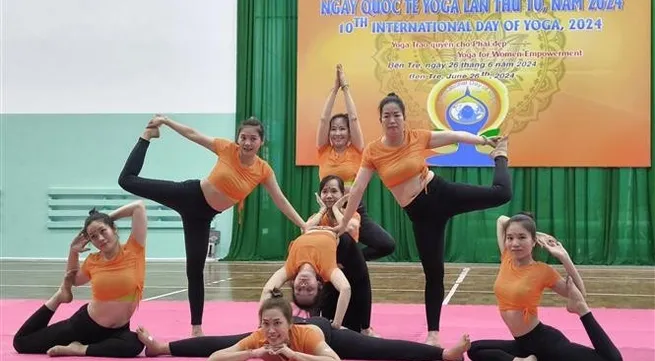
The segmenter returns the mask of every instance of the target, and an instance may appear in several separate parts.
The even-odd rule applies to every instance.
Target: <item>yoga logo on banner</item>
[[[343,65],[358,112],[358,117],[367,144],[382,135],[377,105],[387,93],[395,92],[406,104],[406,127],[435,130],[459,130],[487,136],[510,135],[510,162],[512,166],[579,167],[650,167],[650,1],[587,0],[304,0],[298,2],[298,56],[296,164],[316,165],[315,133],[326,97],[334,83],[334,67],[339,63]],[[488,147],[458,144],[426,151],[427,164],[443,166],[493,166]],[[338,95],[334,113],[345,111],[343,97]]]

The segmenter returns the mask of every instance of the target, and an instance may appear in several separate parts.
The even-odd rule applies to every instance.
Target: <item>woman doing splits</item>
[[[13,345],[16,352],[24,354],[47,354],[51,356],[83,356],[129,358],[140,354],[144,346],[139,340],[136,333],[130,331],[130,320],[142,297],[145,273],[145,246],[147,230],[147,219],[145,207],[140,200],[119,208],[110,214],[91,211],[85,222],[83,230],[77,235],[71,244],[69,254],[65,279],[57,292],[27,320],[14,336]],[[72,287],[83,285],[91,282],[92,301],[80,307],[78,311],[68,319],[48,325],[58,307],[63,303],[69,303],[73,300]],[[115,220],[125,217],[132,217],[132,231],[124,245],[119,242]],[[89,241],[100,251],[88,256],[79,271],[79,254],[89,250],[86,246]]]
[[[306,319],[295,317],[291,320],[291,307],[288,302],[284,302],[288,306],[283,306],[280,300],[280,308],[285,307],[284,313],[285,317],[281,324],[292,323],[297,327],[301,325],[313,325],[322,331],[322,340],[342,359],[351,360],[424,361],[437,360],[456,361],[463,360],[464,354],[470,346],[470,341],[468,335],[463,335],[455,347],[445,349],[409,341],[388,339],[366,336],[354,331],[344,328],[337,329],[332,327],[330,321],[322,317],[313,317]],[[217,351],[227,349],[250,337],[251,333],[246,333],[235,335],[195,337],[171,342],[160,342],[153,338],[145,328],[139,327],[136,332],[145,345],[145,355],[151,357],[163,355],[169,355],[177,357],[208,357]],[[262,316],[262,327],[266,327],[265,320]]]
[[[342,67],[338,64],[334,85],[326,101],[317,131],[318,166],[319,176],[322,180],[329,175],[336,175],[344,181],[346,194],[351,188],[361,161],[364,146],[364,140],[349,86]],[[363,202],[359,201],[357,211],[361,218],[359,242],[364,245],[363,252],[364,258],[368,261],[378,259],[392,254],[395,248],[395,242],[392,236],[369,217]],[[347,114],[339,113],[331,115],[337,92],[341,87],[345,100]]]
[[[189,127],[162,116],[156,116],[151,121],[133,149],[118,180],[120,186],[128,192],[154,201],[170,208],[179,213],[183,222],[186,257],[186,270],[192,329],[192,334],[197,336],[202,335],[202,319],[204,307],[204,276],[203,272],[207,254],[211,222],[216,214],[220,213],[239,203],[241,208],[245,199],[257,185],[262,184],[278,208],[297,226],[304,229],[305,223],[288,201],[280,189],[273,171],[267,162],[256,156],[264,140],[264,129],[260,121],[252,118],[242,122],[238,129],[238,142],[207,136]],[[207,177],[201,180],[188,180],[180,182],[144,178],[139,177],[151,139],[159,137],[159,129],[160,125],[166,125],[184,137],[206,148],[217,155],[219,159]]]
[[[343,322],[342,327],[371,336],[378,336],[371,327],[372,297],[370,277],[367,265],[361,250],[357,244],[360,237],[360,216],[356,212],[351,220],[349,229],[339,237],[339,242],[337,248],[336,260],[350,284],[352,295]],[[318,212],[307,220],[307,226],[324,226],[333,227],[337,225],[343,216],[342,213],[348,197],[345,193],[343,180],[337,176],[329,175],[321,180],[319,187],[320,191],[316,196],[320,208]],[[321,315],[326,318],[333,319],[336,313],[339,293],[331,283],[327,283],[322,286],[319,303],[314,309],[306,310],[315,315]]]
[[[502,318],[515,340],[481,340],[473,342],[467,354],[472,361],[555,361],[564,360],[587,361],[621,361],[622,357],[613,343],[595,319],[584,299],[585,288],[582,279],[564,247],[551,236],[536,232],[536,224],[530,214],[518,214],[510,218],[501,215],[497,223],[497,240],[501,255],[501,264],[494,288]],[[561,296],[568,297],[567,310],[578,315],[594,347],[594,349],[571,342],[559,330],[539,322],[537,308],[545,288],[550,288]],[[532,253],[537,243],[561,262],[568,274],[566,281],[550,265],[533,260]]]
[[[507,165],[507,138],[488,138],[461,131],[433,131],[418,129],[407,129],[405,123],[405,105],[399,97],[392,93],[380,101],[379,108],[380,121],[384,132],[382,137],[368,144],[363,153],[363,159],[350,194],[350,198],[337,232],[342,234],[353,215],[374,172],[377,172],[382,182],[391,192],[399,205],[403,207],[412,223],[416,243],[425,276],[425,302],[428,331],[427,343],[437,345],[444,289],[444,236],[447,223],[454,215],[499,206],[509,201],[512,195],[510,177]],[[495,161],[493,184],[489,186],[479,186],[449,182],[434,174],[426,165],[424,154],[425,150],[460,142],[494,146],[491,156]]]
[[[323,283],[330,282],[339,293],[333,323],[334,327],[341,327],[351,299],[351,286],[341,269],[339,269],[336,260],[337,245],[340,241],[333,231],[319,227],[313,227],[290,243],[287,258],[283,267],[276,271],[265,284],[262,293],[260,300],[262,304],[269,298],[273,290],[281,288],[287,281],[291,281],[294,303],[303,309],[313,309],[320,299],[320,293]]]

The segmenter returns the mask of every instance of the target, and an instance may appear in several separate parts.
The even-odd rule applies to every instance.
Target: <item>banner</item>
[[[650,94],[651,0],[298,0],[297,113],[296,165],[316,165],[316,132],[324,103],[334,83],[336,64],[342,64],[358,111],[358,117],[367,143],[382,135],[378,109],[379,101],[390,92],[398,93],[407,107],[405,121],[407,127],[435,130],[459,130],[482,135],[509,135],[510,162],[512,166],[541,167],[650,167]],[[427,151],[426,162],[436,166],[492,166],[488,147],[459,144]],[[333,113],[345,111],[343,95],[339,92]]]

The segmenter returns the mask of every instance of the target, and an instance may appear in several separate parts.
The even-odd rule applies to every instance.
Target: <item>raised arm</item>
[[[274,273],[269,279],[264,286],[262,292],[260,299],[260,304],[264,302],[267,299],[271,297],[271,293],[274,289],[283,287],[284,283],[288,281],[288,276],[285,267],[283,266]]]
[[[339,63],[337,70],[339,78],[340,86],[343,92],[349,121],[350,137],[351,144],[359,151],[362,152],[365,146],[364,139],[358,119],[357,112],[354,101],[351,95],[349,86],[341,65]]]
[[[155,126],[163,124],[169,127],[179,134],[195,143],[196,143],[204,147],[213,152],[215,152],[214,145],[214,138],[203,134],[192,128],[172,120],[170,118],[161,116],[157,116],[150,122]]]
[[[553,237],[547,234],[539,232],[537,238],[540,245],[548,251],[551,255],[559,260],[568,274],[582,294],[586,297],[586,289],[583,281],[577,269],[563,245]],[[569,294],[568,293],[565,280],[560,280],[553,288],[554,291],[565,297]]]
[[[339,293],[334,318],[332,322],[333,327],[340,328],[342,324],[344,318],[350,301],[351,295],[351,286],[349,282],[343,272],[339,268],[335,268],[331,273],[330,282],[335,288]]]
[[[72,285],[77,286],[83,285],[89,282],[90,280],[89,276],[83,272],[79,272],[80,268],[79,259],[79,255],[90,250],[87,246],[90,241],[89,240],[83,231],[78,233],[72,242],[70,246],[68,258],[67,262],[66,273],[71,272],[76,272],[76,275]]]
[[[271,197],[273,201],[280,211],[286,215],[289,220],[290,220],[304,232],[307,227],[305,222],[300,216],[295,209],[290,203],[281,190],[277,181],[274,173],[271,174],[262,184]]]
[[[131,227],[131,234],[140,245],[145,246],[147,231],[147,217],[145,205],[142,200],[138,200],[118,208],[108,215],[115,221],[122,218],[130,217],[132,218]]]
[[[345,231],[348,225],[360,203],[364,193],[372,177],[374,170],[364,167],[360,167],[353,185],[351,189],[350,188],[348,203],[344,212],[343,213],[343,217],[337,230],[339,234],[343,234]]]
[[[507,222],[510,218],[504,215],[502,215],[497,219],[496,226],[497,243],[501,254],[504,252],[505,246],[505,226]]]
[[[497,141],[497,137],[489,138],[484,137],[463,131],[432,131],[428,146],[430,149],[453,144],[462,143],[482,145],[489,145],[494,146]]]
[[[329,142],[329,137],[330,121],[334,104],[340,85],[338,70],[335,79],[335,83],[328,96],[323,109],[320,119],[316,136],[317,148],[319,149],[325,145]]]

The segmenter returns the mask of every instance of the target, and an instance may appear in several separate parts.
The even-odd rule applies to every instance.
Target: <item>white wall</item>
[[[3,112],[12,113],[235,113],[236,91],[236,16],[237,0],[122,0],[100,1],[78,0],[2,0],[3,98]]]

